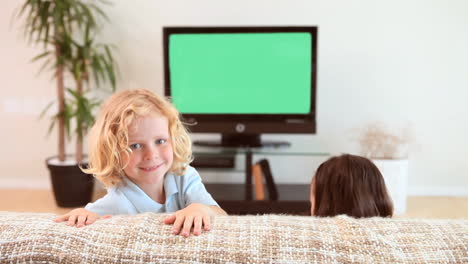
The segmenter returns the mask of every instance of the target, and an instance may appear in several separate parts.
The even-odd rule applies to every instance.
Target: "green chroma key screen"
[[[312,58],[311,50],[312,36],[308,33],[292,32],[290,33],[234,33],[224,34],[220,33],[200,34],[172,34],[169,39],[169,61],[171,85],[171,94],[173,102],[181,113],[202,114],[304,114],[310,113],[311,103],[311,84]]]

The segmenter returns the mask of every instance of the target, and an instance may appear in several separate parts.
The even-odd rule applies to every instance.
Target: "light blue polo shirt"
[[[200,203],[206,205],[218,205],[205,188],[197,171],[193,167],[188,166],[185,174],[181,176],[177,176],[171,173],[167,173],[164,179],[164,188],[166,196],[165,204],[160,204],[152,199],[139,187],[127,178],[124,178],[123,185],[109,188],[106,195],[93,203],[88,203],[84,208],[99,215],[111,215],[128,214],[133,215],[147,212],[170,213],[184,208],[193,203]]]

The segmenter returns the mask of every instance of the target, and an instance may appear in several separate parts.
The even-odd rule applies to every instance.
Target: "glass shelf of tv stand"
[[[265,156],[271,155],[276,156],[329,156],[330,153],[323,151],[312,151],[300,146],[293,145],[286,147],[228,147],[224,146],[216,147],[194,146],[193,150],[194,154],[208,155],[210,154],[214,155],[245,154],[266,155]]]
[[[254,155],[265,156],[297,156],[326,157],[330,156],[330,153],[322,151],[310,151],[310,147],[297,145],[281,146],[274,147],[270,146],[266,147],[246,147],[206,146],[196,146],[195,144],[193,151],[195,158],[199,157],[217,157],[215,158],[230,157],[240,155],[245,155],[245,168],[241,171],[245,172],[245,200],[249,201],[252,200],[252,173],[253,157]],[[215,167],[211,169],[217,170],[220,169]],[[240,171],[234,168],[233,171]]]

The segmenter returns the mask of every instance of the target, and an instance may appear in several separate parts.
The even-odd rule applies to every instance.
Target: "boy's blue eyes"
[[[134,143],[136,144],[131,144],[130,147],[132,149],[140,149],[142,146],[142,144],[138,143]],[[165,139],[159,139],[155,141],[156,145],[160,145],[165,143],[168,141]]]
[[[130,147],[132,149],[137,149],[141,148],[141,144],[131,144]]]
[[[157,141],[156,139],[156,144],[163,144],[168,141],[164,139],[158,139]]]

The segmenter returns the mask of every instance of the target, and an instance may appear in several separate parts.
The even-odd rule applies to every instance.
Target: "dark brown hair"
[[[369,159],[354,155],[344,154],[340,156],[333,157],[320,165],[312,181],[311,188],[311,203],[313,203],[313,210],[312,215],[317,216],[334,216],[342,214],[357,218],[378,216],[383,217],[391,217],[393,214],[393,203],[388,193],[384,179],[378,168]]]

